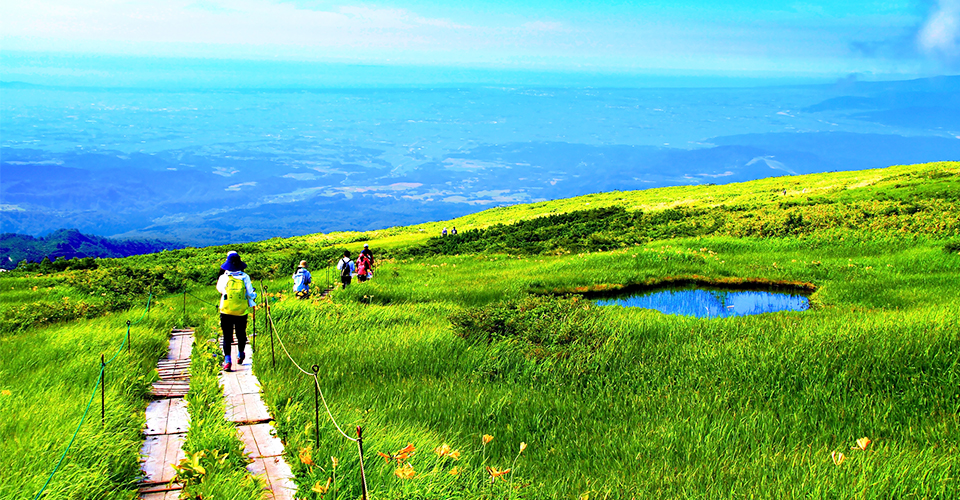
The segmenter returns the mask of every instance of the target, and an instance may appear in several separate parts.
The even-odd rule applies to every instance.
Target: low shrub
[[[491,343],[506,340],[521,340],[539,348],[556,348],[574,344],[596,347],[601,341],[596,323],[598,312],[595,306],[579,297],[528,296],[518,300],[501,301],[480,307],[470,308],[450,316],[455,334],[471,342]]]

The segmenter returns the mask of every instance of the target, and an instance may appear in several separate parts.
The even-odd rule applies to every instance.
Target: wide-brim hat
[[[307,261],[305,260],[301,260],[299,264],[299,268],[300,267],[306,268],[307,266]]]
[[[240,271],[244,270],[248,265],[242,261],[238,253],[234,251],[228,253],[226,261],[221,265],[221,269],[228,271]]]

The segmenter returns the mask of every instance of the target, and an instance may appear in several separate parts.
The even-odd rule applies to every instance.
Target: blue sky
[[[589,2],[573,0],[464,0],[460,1],[418,0],[355,2],[331,0],[40,0],[22,1],[4,0],[0,12],[0,40],[3,52],[221,59],[340,62],[380,65],[418,65],[497,69],[605,73],[780,75],[834,78],[854,73],[879,78],[954,74],[960,67],[960,0],[850,0],[814,1],[750,0]]]

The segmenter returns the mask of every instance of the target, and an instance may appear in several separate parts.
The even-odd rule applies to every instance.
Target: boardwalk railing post
[[[358,445],[361,468],[361,477],[362,499],[367,500],[368,496],[367,485],[365,477],[365,472],[363,464],[363,446],[362,427],[357,425],[357,441]]]
[[[319,365],[315,364],[311,367],[314,374],[314,378],[315,408],[315,446],[318,451],[319,449],[320,441],[319,432],[319,388],[317,382],[317,376],[319,369]]]
[[[130,332],[131,322],[132,321],[128,320],[126,321],[127,329],[126,339],[127,351],[129,355],[131,349],[130,342]]]
[[[105,379],[106,371],[105,369],[106,365],[104,361],[104,356],[105,355],[101,354],[101,375],[100,373],[101,381],[101,427],[105,426],[104,425],[105,417],[105,392],[106,388]]]
[[[183,320],[185,323],[186,319],[186,303],[187,293],[188,292],[184,291],[183,296]],[[186,326],[186,324],[185,324],[181,326]]]
[[[271,349],[271,360],[272,366],[271,364],[272,369],[275,369],[275,342],[274,337],[275,337],[274,333],[273,328],[270,329]],[[270,309],[269,302],[265,297],[266,311],[266,315],[269,316],[269,311]]]

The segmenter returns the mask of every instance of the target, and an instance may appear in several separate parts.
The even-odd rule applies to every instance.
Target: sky
[[[36,54],[74,57],[109,56],[113,57],[344,63],[370,65],[475,68],[500,71],[555,71],[573,73],[796,76],[835,78],[855,74],[878,79],[955,74],[960,68],[960,0],[715,0],[701,1],[653,0],[593,2],[578,0],[391,0],[370,3],[331,0],[0,0],[0,55],[4,58],[2,80],[19,79],[25,65],[38,65]]]

